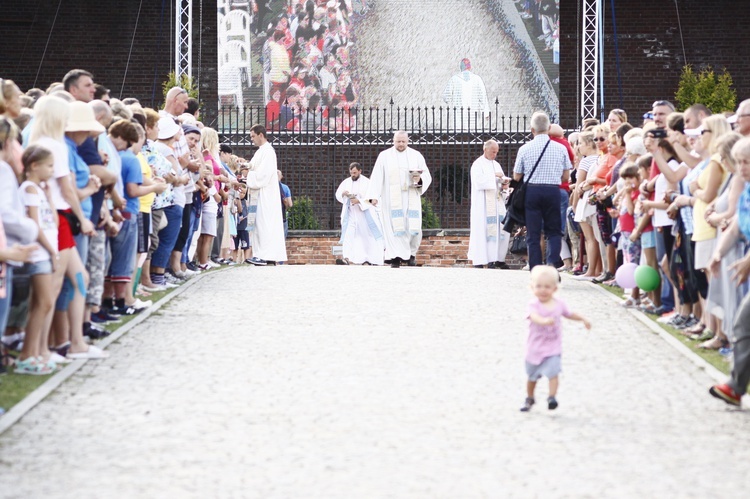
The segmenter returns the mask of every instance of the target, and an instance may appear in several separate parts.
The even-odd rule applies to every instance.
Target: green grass
[[[48,380],[54,373],[42,376],[17,375],[13,372],[13,368],[8,368],[8,374],[0,377],[0,408],[7,411]],[[114,332],[139,316],[133,315],[131,316],[124,316],[121,321],[108,324],[106,328],[109,332]],[[145,300],[151,300],[154,304],[177,288],[174,288],[163,291],[155,292],[146,298],[140,297]],[[19,352],[10,352],[15,356]],[[210,272],[219,269],[212,269]]]
[[[694,341],[680,334],[679,330],[670,326],[655,321],[658,317],[648,314],[643,314],[648,318],[656,325],[671,335],[700,357],[723,373],[729,374],[730,370],[730,364],[717,351],[711,350],[707,350],[698,348],[699,342]],[[621,288],[599,284],[601,288],[611,293],[621,299],[624,293]]]

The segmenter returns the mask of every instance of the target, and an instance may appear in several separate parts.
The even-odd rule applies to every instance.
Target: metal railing
[[[335,110],[326,114],[298,107],[284,109],[280,113],[270,112],[263,106],[245,107],[243,114],[237,108],[221,110],[211,124],[218,132],[222,142],[231,145],[239,156],[250,157],[254,149],[248,132],[255,123],[267,126],[269,140],[276,150],[279,165],[294,196],[305,196],[311,198],[321,230],[340,229],[339,218],[341,206],[334,198],[335,191],[341,181],[348,176],[348,164],[357,161],[363,166],[365,175],[369,175],[379,152],[391,146],[394,131],[403,130],[409,134],[410,146],[422,152],[433,177],[433,184],[425,194],[444,228],[468,228],[470,208],[470,166],[481,155],[484,142],[492,138],[501,145],[497,159],[508,175],[512,169],[518,148],[532,138],[529,128],[530,116],[503,116],[491,111],[485,114],[462,108],[429,107],[400,107],[393,104],[386,108]],[[305,229],[290,224],[290,229]]]

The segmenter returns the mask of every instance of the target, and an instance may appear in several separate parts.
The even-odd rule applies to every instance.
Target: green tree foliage
[[[306,196],[299,196],[294,198],[294,205],[288,210],[287,215],[290,229],[295,230],[320,230],[320,225],[314,212],[312,199]]]
[[[187,90],[189,97],[198,99],[198,87],[190,76],[183,74],[178,79],[174,71],[168,74],[167,80],[162,83],[163,96],[165,102],[168,91],[172,88],[178,86],[183,89]]]
[[[721,74],[716,74],[710,65],[696,74],[690,65],[686,65],[683,69],[678,89],[675,95],[678,110],[683,111],[692,105],[698,103],[705,105],[713,112],[735,111],[737,99],[736,91],[732,88],[733,81],[731,76],[725,68]]]
[[[440,220],[434,211],[432,203],[424,197],[421,197],[422,211],[422,229],[433,229],[440,228],[441,224]]]

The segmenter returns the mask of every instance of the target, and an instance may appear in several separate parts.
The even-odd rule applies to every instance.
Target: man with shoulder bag
[[[544,263],[541,247],[541,239],[543,232],[548,240],[549,249],[548,254],[559,256],[562,238],[559,185],[567,182],[572,165],[565,147],[550,140],[548,133],[550,125],[549,117],[544,112],[535,112],[531,119],[531,131],[534,139],[520,148],[516,160],[513,179],[518,182],[524,181],[520,189],[525,189],[524,208],[527,231],[526,237],[530,269]]]

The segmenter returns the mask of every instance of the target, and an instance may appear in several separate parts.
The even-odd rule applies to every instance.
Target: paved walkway
[[[241,268],[210,275],[110,347],[111,359],[90,363],[0,438],[0,496],[57,498],[182,497],[345,498],[358,497],[434,498],[515,497],[745,497],[750,449],[750,412],[731,411],[706,393],[711,378],[586,283],[566,281],[563,295],[573,309],[588,311],[595,328],[588,333],[577,323],[567,323],[559,410],[549,412],[542,404],[526,415],[518,411],[524,397],[524,309],[530,296],[527,272],[474,269],[288,266],[272,268]],[[546,398],[546,382],[537,397]]]

